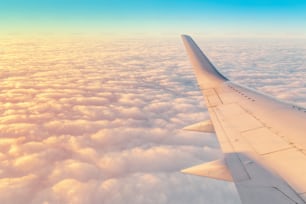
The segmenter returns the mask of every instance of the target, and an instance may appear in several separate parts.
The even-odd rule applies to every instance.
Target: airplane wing
[[[208,59],[192,39],[192,38],[183,34],[182,38],[187,52],[195,72],[198,84],[204,96],[205,102],[209,112],[210,117],[210,121],[205,121],[185,128],[185,129],[196,130],[204,132],[215,132],[224,155],[222,159],[203,164],[183,170],[181,172],[218,179],[235,182],[242,204],[281,204],[306,203],[306,109],[298,106],[282,102],[276,99],[232,82],[221,74]]]

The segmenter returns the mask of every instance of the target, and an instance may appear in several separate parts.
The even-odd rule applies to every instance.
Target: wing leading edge
[[[232,82],[222,75],[212,64],[192,39],[192,38],[183,34],[182,38],[188,55],[194,70],[199,85],[204,97],[206,105],[208,109],[213,127],[211,130],[215,131],[222,150],[224,153],[222,160],[200,165],[183,170],[184,173],[189,173],[223,180],[234,181],[240,196],[241,202],[245,204],[266,203],[277,203],[281,204],[296,203],[305,203],[306,193],[306,179],[305,175],[306,169],[306,139],[305,135],[306,109],[293,105],[278,101],[278,100]],[[293,124],[288,126],[288,120]]]

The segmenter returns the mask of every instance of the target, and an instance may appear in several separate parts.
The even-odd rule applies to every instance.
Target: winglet
[[[213,133],[215,132],[214,127],[211,121],[209,120],[205,121],[204,121],[194,124],[184,127],[183,130],[192,131],[204,132],[209,133]]]
[[[182,39],[184,43],[187,53],[189,57],[197,78],[198,83],[202,89],[215,87],[216,86],[220,83],[229,80],[221,74],[214,66],[204,54],[201,50],[196,44],[191,37],[186,35],[182,35]]]
[[[220,180],[229,181],[233,181],[231,174],[223,160],[218,160],[214,161],[206,163],[188,168],[181,171],[183,173],[195,175],[200,176],[207,177]]]

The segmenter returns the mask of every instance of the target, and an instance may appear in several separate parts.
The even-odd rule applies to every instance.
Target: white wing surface
[[[291,104],[285,103],[271,97],[232,82],[220,74],[195,43],[189,36],[183,35],[182,38],[187,52],[195,72],[199,86],[204,96],[205,102],[210,115],[212,127],[208,127],[206,121],[200,125],[191,126],[193,131],[198,126],[200,131],[206,132],[206,130],[215,131],[222,150],[224,153],[224,158],[220,161],[211,162],[183,170],[184,173],[189,173],[224,180],[229,180],[234,181],[243,204],[282,204],[305,203],[306,197],[306,109]]]

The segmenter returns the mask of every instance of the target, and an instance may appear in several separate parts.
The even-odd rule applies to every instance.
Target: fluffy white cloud
[[[180,39],[166,41],[161,39],[139,40],[105,41],[100,39],[43,39],[1,41],[0,72],[0,203],[103,203],[107,204],[134,203],[238,203],[239,199],[233,184],[178,173],[181,169],[219,158],[221,153],[214,135],[181,131],[184,126],[207,119],[208,115]],[[200,44],[216,65],[229,77],[239,82],[273,94],[273,95],[305,105],[306,98],[304,81],[306,44],[294,42],[271,42],[200,40]]]

